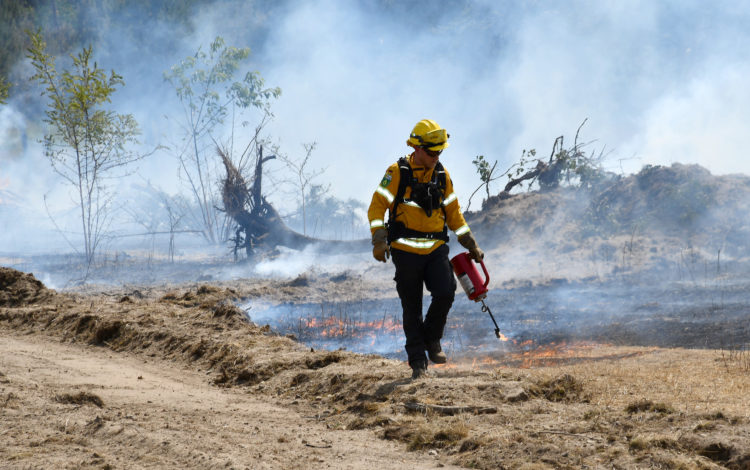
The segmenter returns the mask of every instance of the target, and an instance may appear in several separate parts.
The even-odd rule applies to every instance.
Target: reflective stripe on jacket
[[[433,210],[432,215],[428,218],[424,210],[417,203],[409,201],[411,193],[411,187],[407,187],[404,196],[404,201],[399,204],[395,220],[404,223],[407,228],[422,232],[441,232],[446,222],[449,229],[455,232],[457,237],[470,231],[463,216],[449,175],[446,170],[446,185],[444,196],[443,205],[445,212],[441,209]],[[391,211],[397,194],[401,175],[398,163],[394,163],[387,169],[383,178],[374,193],[368,210],[371,232],[384,227],[388,219],[385,217],[386,210]],[[405,251],[420,254],[428,254],[444,243],[444,241],[424,238],[399,238],[391,243],[391,247]],[[410,155],[409,160],[413,175],[419,182],[430,182],[434,170],[414,166]]]

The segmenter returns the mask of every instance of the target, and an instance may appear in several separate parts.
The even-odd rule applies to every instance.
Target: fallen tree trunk
[[[262,194],[262,164],[275,156],[264,157],[260,146],[253,184],[250,188],[225,151],[217,147],[217,152],[222,159],[227,175],[223,182],[222,195],[224,210],[238,225],[234,240],[235,257],[243,248],[249,257],[257,250],[272,249],[278,246],[300,249],[312,245],[320,251],[346,253],[369,250],[370,243],[368,239],[346,241],[318,239],[301,234],[287,227],[278,213]]]

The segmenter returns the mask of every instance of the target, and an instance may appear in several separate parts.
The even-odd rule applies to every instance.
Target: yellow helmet
[[[435,121],[428,119],[423,119],[414,126],[409,138],[406,142],[410,147],[422,147],[426,149],[435,151],[446,149],[449,145],[447,141],[449,135],[446,130],[440,127]]]

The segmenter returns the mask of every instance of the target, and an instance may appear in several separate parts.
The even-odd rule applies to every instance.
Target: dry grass
[[[73,394],[68,393],[60,394],[55,397],[55,401],[59,403],[66,404],[84,405],[91,404],[100,408],[104,406],[102,399],[98,396],[88,392],[83,391]]]
[[[591,364],[561,367],[585,383],[591,394],[591,404],[624,409],[638,401],[645,400],[672,408],[677,412],[707,414],[719,413],[750,418],[750,410],[747,406],[746,391],[750,389],[750,375],[739,369],[728,369],[722,366],[717,350],[658,349],[636,358],[600,363],[593,368]],[[644,349],[640,348],[621,348],[626,349]]]
[[[456,445],[469,435],[470,428],[462,419],[453,419],[451,420],[429,420],[414,430],[410,437],[407,448],[412,451],[416,450],[436,448],[443,448]]]
[[[403,362],[341,351],[313,351],[248,322],[241,313],[225,307],[234,293],[227,289],[194,287],[185,291],[122,303],[116,298],[57,299],[54,305],[38,305],[28,309],[0,309],[0,324],[5,328],[56,335],[69,341],[90,344],[208,371],[208,379],[223,387],[243,387],[251,393],[302,409],[302,414],[324,422],[332,429],[367,429],[384,438],[395,440],[417,453],[434,449],[454,463],[471,468],[648,468],[743,468],[750,459],[750,412],[745,395],[750,388],[750,375],[717,351],[605,346],[592,344],[570,356],[576,360],[566,363],[564,357],[553,366],[527,369],[506,366],[493,369],[475,369],[469,364],[443,369],[435,368],[432,378],[411,382],[408,368]],[[411,402],[470,410],[491,407],[498,411],[492,414],[465,412],[447,417],[426,407],[424,412],[409,411],[405,405]],[[97,403],[84,393],[59,398],[73,404]]]

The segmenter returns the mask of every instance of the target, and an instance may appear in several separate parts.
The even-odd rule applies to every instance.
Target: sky
[[[265,128],[266,136],[292,158],[302,157],[304,143],[317,142],[310,168],[325,170],[314,182],[331,185],[332,196],[368,202],[386,167],[410,151],[405,142],[414,124],[425,117],[436,121],[450,132],[450,146],[440,158],[450,173],[463,207],[480,181],[471,160],[480,154],[503,171],[519,159],[523,150],[536,149],[539,156],[548,156],[556,137],[563,135],[570,146],[584,119],[579,138],[592,153],[606,153],[605,168],[623,174],[637,172],[643,165],[700,164],[715,174],[750,173],[745,142],[750,115],[750,1],[524,1],[490,1],[402,2],[386,0],[287,1],[266,12],[250,2],[222,1],[194,12],[194,32],[187,34],[170,24],[142,24],[143,35],[153,35],[155,46],[168,34],[184,34],[184,41],[171,50],[136,48],[115,39],[99,51],[102,66],[120,71],[126,83],[114,103],[120,112],[132,112],[142,126],[144,150],[175,141],[175,121],[163,118],[179,112],[172,92],[161,78],[164,70],[221,34],[229,45],[252,48],[249,68],[261,72],[267,86],[280,86],[283,95],[272,103],[273,119]],[[0,109],[0,131],[6,140],[0,151],[0,190],[11,191],[25,209],[27,223],[48,224],[42,194],[55,203],[57,214],[74,213],[69,195],[48,167],[39,145],[30,141],[22,158],[12,139],[24,125],[32,135],[41,132],[38,124],[24,123],[14,102]],[[162,149],[140,163],[129,183],[149,181],[171,193],[182,190],[174,157]],[[288,208],[292,199],[286,191],[269,196],[274,205]],[[109,25],[113,38],[130,25]],[[279,161],[269,163],[269,171],[284,174]]]

